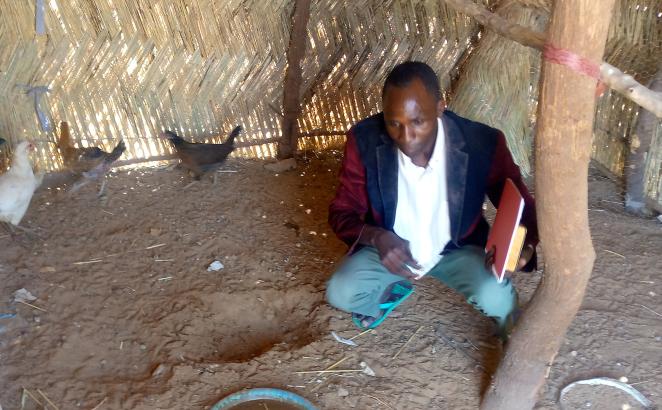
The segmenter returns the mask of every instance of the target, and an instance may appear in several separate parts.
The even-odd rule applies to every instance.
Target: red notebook
[[[491,269],[499,282],[503,281],[505,275],[508,267],[508,259],[512,260],[515,255],[519,258],[523,242],[523,237],[521,234],[521,228],[518,236],[518,229],[524,207],[524,201],[519,191],[511,179],[507,179],[499,203],[495,219],[487,240],[486,250],[495,249],[494,263]]]

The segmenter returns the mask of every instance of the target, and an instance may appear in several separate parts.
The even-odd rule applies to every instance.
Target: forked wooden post
[[[588,223],[588,167],[591,150],[593,117],[594,119],[596,81],[560,65],[543,62],[538,119],[538,130],[535,140],[536,160],[535,181],[536,202],[540,237],[545,251],[545,272],[543,280],[515,329],[503,359],[481,405],[481,410],[530,410],[535,405],[539,389],[543,386],[547,371],[557,353],[566,332],[581,304],[595,259]],[[610,21],[615,0],[556,0],[548,32],[549,41],[558,47],[573,50],[594,61],[599,61],[603,55]]]
[[[277,155],[278,159],[284,159],[291,158],[296,150],[298,131],[296,126],[297,119],[301,109],[300,104],[300,91],[302,75],[301,64],[305,56],[307,37],[307,25],[310,14],[310,0],[296,0],[292,16],[292,27],[287,54],[287,65],[284,82],[283,101],[282,137],[278,145],[278,150]]]

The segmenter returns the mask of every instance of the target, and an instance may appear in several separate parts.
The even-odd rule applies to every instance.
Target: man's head
[[[445,105],[442,99],[438,79],[431,67],[424,63],[418,62],[405,62],[395,67],[388,75],[382,91],[382,102],[386,129],[388,134],[404,154],[411,158],[414,163],[421,166],[426,165],[432,153],[436,139],[438,125],[437,119],[444,111]]]

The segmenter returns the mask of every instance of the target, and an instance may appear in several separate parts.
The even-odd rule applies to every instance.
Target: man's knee
[[[476,305],[486,316],[500,319],[504,319],[515,309],[516,299],[515,290],[509,280],[499,283],[493,278],[482,282],[478,287],[474,295],[470,298],[472,303]]]
[[[354,287],[351,280],[348,280],[347,275],[344,275],[339,272],[336,272],[327,283],[326,296],[327,302],[334,307],[346,311],[351,311],[350,308],[355,291]]]

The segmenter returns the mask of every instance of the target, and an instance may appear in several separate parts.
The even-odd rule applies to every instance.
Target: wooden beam
[[[509,21],[470,0],[443,0],[449,7],[475,18],[479,23],[503,36],[519,43],[542,51],[547,43],[545,35]],[[662,92],[652,91],[636,81],[633,77],[624,73],[617,68],[605,62],[599,64],[600,79],[605,85],[653,113],[659,118],[662,118]],[[572,43],[565,48],[576,53],[578,48]],[[550,44],[558,45],[550,40]],[[592,61],[600,61],[601,57]]]
[[[595,259],[588,222],[588,168],[592,144],[591,137],[595,108],[595,81],[566,67],[545,61],[542,68],[542,77],[535,148],[535,187],[539,234],[545,254],[545,267],[543,280],[516,326],[499,367],[481,405],[481,410],[531,410],[536,403],[538,391],[544,384],[546,374],[557,353],[569,326],[580,307]],[[603,56],[611,16],[615,0],[556,0],[549,28],[549,41],[559,47],[578,50],[585,57],[597,61]]]
[[[301,111],[300,96],[300,90],[302,78],[302,73],[301,64],[305,56],[306,45],[307,41],[307,25],[310,14],[310,0],[296,0],[292,16],[292,27],[287,55],[287,65],[284,82],[283,101],[282,139],[279,143],[277,155],[278,159],[292,158],[297,146],[297,119]]]
[[[307,137],[328,136],[335,136],[344,135],[348,132],[345,130],[330,130],[316,129],[318,130],[313,130],[309,132],[300,134],[300,137]]]

